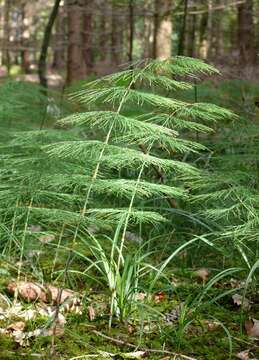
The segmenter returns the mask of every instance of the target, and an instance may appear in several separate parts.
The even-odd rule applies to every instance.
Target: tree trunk
[[[90,74],[93,68],[93,38],[92,33],[93,33],[92,29],[93,25],[93,17],[91,9],[91,4],[94,3],[90,0],[85,0],[84,10],[83,21],[83,30],[84,36],[83,40],[84,46],[84,56],[86,72],[86,76]]]
[[[53,49],[53,60],[52,67],[55,69],[64,69],[66,61],[65,56],[65,43],[64,45],[66,31],[65,24],[64,7],[60,4],[59,9],[59,13],[56,19],[55,24],[55,33]]]
[[[187,50],[187,55],[191,57],[195,57],[196,51],[196,31],[197,15],[193,14],[191,15],[189,15],[187,19],[187,39],[186,37],[187,42],[186,47],[187,47],[186,52]]]
[[[200,22],[199,37],[199,57],[202,57],[200,58],[205,59],[207,55],[207,40],[206,35],[208,20],[208,13],[203,13],[201,16]]]
[[[256,59],[255,38],[255,34],[253,20],[253,0],[247,0],[245,3],[238,6],[238,30],[239,52],[239,61],[240,65],[253,64]]]
[[[163,60],[171,57],[172,53],[172,21],[171,17],[172,5],[172,0],[156,0],[155,5],[154,29],[154,41],[153,54],[154,58],[157,58]]]
[[[184,55],[185,46],[186,30],[186,23],[188,12],[188,0],[184,0],[184,13],[182,21],[182,25],[180,35],[178,49],[178,55]]]
[[[22,69],[25,74],[29,74],[30,72],[30,54],[28,48],[28,43],[30,36],[30,29],[31,21],[30,15],[32,15],[28,12],[30,4],[22,3],[21,6],[21,15],[22,19],[21,30],[21,44],[23,48],[21,52],[21,65]]]
[[[56,18],[58,14],[59,7],[61,0],[55,0],[47,25],[45,29],[42,45],[40,57],[38,67],[38,73],[40,81],[40,83],[43,87],[47,87],[47,79],[46,75],[47,65],[47,55],[53,26]]]
[[[212,35],[212,40],[211,47],[212,45],[211,58],[212,60],[221,61],[224,53],[224,35],[223,19],[224,19],[223,15],[222,10],[216,10],[213,16]],[[224,5],[224,0],[218,0],[217,4],[220,5]]]
[[[145,0],[143,4],[144,22],[144,28],[143,35],[144,33],[143,40],[143,57],[146,58],[151,58],[153,49],[152,50],[152,45],[154,42],[153,36],[154,34],[154,23],[153,18],[154,17],[150,16],[149,12],[154,10],[153,7],[154,3],[149,0]]]
[[[111,55],[112,64],[116,66],[115,67],[121,64],[123,60],[123,42],[124,32],[125,22],[123,16],[124,12],[122,6],[121,6],[117,4],[113,3],[112,8],[112,37],[111,46],[112,46],[111,53],[112,57]]]
[[[10,73],[10,66],[11,68],[10,59],[9,45],[10,39],[10,4],[11,6],[10,0],[5,0],[4,5],[4,11],[3,22],[4,22],[3,26],[4,48],[2,61],[3,65],[6,65],[8,74]]]
[[[205,58],[208,59],[212,58],[213,52],[213,32],[214,26],[213,21],[215,20],[214,18],[214,14],[212,10],[212,0],[208,0],[208,13],[207,30],[206,49],[206,53]]]
[[[84,59],[86,67],[86,74],[87,74],[91,73],[93,66],[93,61],[92,40],[92,12],[90,8],[90,6],[92,2],[91,0],[85,0],[84,10],[83,19],[83,34],[84,54]]]
[[[133,55],[134,37],[134,0],[129,0],[129,46],[128,55],[128,59],[130,63],[133,61]]]
[[[103,0],[102,4],[102,8],[100,24],[99,37],[99,49],[100,61],[104,63],[105,62],[107,62],[108,54],[110,46],[111,46],[110,41],[110,25],[107,20],[109,18],[111,9],[109,9],[109,5],[106,0]]]
[[[67,83],[69,84],[74,81],[83,79],[85,77],[86,69],[86,65],[84,59],[84,48],[83,43],[84,39],[83,26],[83,14],[85,2],[84,0],[67,0],[68,22],[68,43],[67,66]]]

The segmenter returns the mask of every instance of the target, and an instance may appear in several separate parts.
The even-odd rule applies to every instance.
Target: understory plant
[[[146,60],[132,64],[130,68],[86,84],[82,90],[71,97],[80,110],[59,120],[55,129],[18,132],[7,145],[16,150],[3,164],[2,177],[6,180],[0,194],[2,200],[1,219],[8,242],[18,243],[22,256],[26,256],[26,244],[32,244],[39,237],[39,233],[53,233],[57,240],[47,245],[56,249],[55,262],[64,250],[68,251],[68,258],[62,275],[66,276],[74,270],[78,257],[78,248],[88,242],[92,257],[84,257],[84,265],[90,272],[89,263],[100,269],[96,276],[103,274],[110,292],[111,315],[119,316],[122,322],[129,312],[123,310],[122,298],[124,305],[139,290],[136,281],[136,269],[127,258],[128,248],[132,248],[129,231],[140,237],[140,230],[146,234],[160,223],[164,223],[174,228],[173,221],[158,210],[165,205],[177,209],[188,197],[188,190],[182,180],[184,177],[202,180],[197,168],[189,163],[201,152],[205,151],[206,147],[188,138],[193,131],[205,134],[212,132],[211,125],[216,121],[232,117],[233,113],[214,104],[182,101],[174,99],[173,95],[181,90],[191,89],[193,80],[201,76],[218,73],[216,69],[197,59],[176,57],[166,60]],[[152,268],[156,274],[152,283],[162,276],[165,268],[174,256],[170,255],[160,266]],[[109,242],[103,233],[112,235],[112,256],[107,256]],[[40,224],[41,230],[33,231],[32,224]],[[152,199],[154,206],[146,205],[146,199]]]
[[[250,270],[258,259],[259,243],[259,197],[258,164],[259,147],[258,143],[259,125],[256,106],[252,103],[254,98],[250,94],[251,100],[246,103],[244,99],[249,98],[249,93],[241,91],[245,86],[238,82],[232,90],[238,100],[239,95],[239,117],[233,117],[231,122],[225,123],[223,128],[218,130],[219,136],[212,141],[208,139],[202,142],[206,145],[210,141],[211,153],[204,156],[203,163],[203,177],[190,176],[189,185],[193,192],[193,205],[198,207],[200,215],[213,227],[213,233],[207,234],[210,239],[214,238],[214,243],[219,245],[227,257],[238,259]]]

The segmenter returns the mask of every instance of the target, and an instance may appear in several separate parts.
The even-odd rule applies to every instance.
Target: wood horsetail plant
[[[62,229],[58,245],[60,249],[64,231],[68,231],[70,244],[66,246],[71,252],[80,256],[76,249],[77,242],[84,237],[89,237],[89,246],[97,262],[90,263],[106,278],[111,295],[111,315],[125,313],[120,295],[136,292],[136,277],[139,272],[139,257],[136,261],[136,267],[131,267],[123,255],[127,240],[128,228],[137,224],[155,224],[168,220],[154,209],[143,207],[143,199],[160,197],[162,201],[168,201],[171,206],[176,206],[179,201],[189,195],[180,180],[181,177],[198,176],[198,169],[184,161],[186,154],[197,153],[206,149],[201,144],[183,138],[190,131],[206,133],[212,131],[210,124],[220,119],[232,117],[232,112],[215,105],[206,103],[188,103],[173,98],[173,92],[193,88],[192,80],[201,76],[217,73],[216,69],[199,60],[185,57],[175,57],[167,60],[146,60],[131,65],[129,69],[110,75],[89,83],[80,91],[71,97],[84,110],[68,116],[58,121],[58,125],[65,129],[34,131],[18,134],[12,143],[19,147],[30,142],[33,155],[25,156],[27,163],[31,164],[30,171],[22,175],[19,161],[13,161],[19,168],[8,183],[18,182],[15,195],[12,199],[15,218],[23,216],[31,222],[35,215],[43,227],[55,222],[55,232],[59,223]],[[110,257],[105,256],[105,246],[90,233],[90,228],[101,232],[102,228],[115,230]],[[40,148],[36,159],[34,144],[40,141],[44,146]],[[125,266],[129,269],[134,269],[134,276],[126,276],[123,270]],[[127,289],[121,289],[122,276]],[[35,164],[41,164],[40,171]],[[28,232],[27,226],[24,231]]]
[[[231,112],[211,104],[199,103],[185,103],[164,95],[165,91],[170,92],[190,88],[190,83],[171,79],[180,75],[191,78],[200,74],[217,72],[214,68],[196,59],[178,57],[165,61],[146,61],[135,64],[133,68],[121,72],[117,74],[113,74],[87,84],[85,88],[73,96],[73,100],[88,106],[88,111],[74,114],[58,121],[59,125],[66,126],[83,127],[85,131],[85,138],[77,141],[63,141],[46,146],[45,150],[51,157],[70,161],[85,166],[85,174],[91,169],[91,177],[80,178],[80,176],[63,176],[58,188],[83,186],[86,190],[83,205],[81,212],[82,218],[91,218],[120,221],[124,217],[123,239],[129,222],[149,222],[154,223],[165,220],[160,214],[139,209],[137,205],[138,198],[149,197],[163,194],[165,197],[177,199],[187,197],[187,192],[172,179],[177,179],[177,174],[197,174],[197,169],[183,161],[178,160],[179,155],[189,152],[197,152],[205,148],[200,144],[180,138],[179,131],[189,129],[204,132],[212,131],[204,122],[217,120],[224,117],[232,116]],[[103,195],[113,195],[128,198],[130,203],[125,202],[126,206],[118,208],[103,206],[99,208],[92,208],[96,193]],[[93,140],[87,133],[95,127],[98,138]],[[164,184],[163,173],[169,178],[168,184]],[[56,179],[49,179],[50,183],[56,182]],[[154,171],[154,176],[149,169]],[[158,172],[160,177],[156,179]]]

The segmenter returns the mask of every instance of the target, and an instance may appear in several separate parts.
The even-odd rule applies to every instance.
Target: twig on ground
[[[116,339],[102,333],[102,332],[95,330],[91,330],[91,332],[98,336],[99,336],[114,343],[118,345],[121,345],[136,349],[138,346],[135,345],[124,341],[122,340]],[[179,357],[183,359],[190,360],[198,360],[194,358],[189,356],[178,353],[172,352],[165,350],[151,349],[137,348],[140,350],[145,352],[146,353],[158,353],[170,355]]]

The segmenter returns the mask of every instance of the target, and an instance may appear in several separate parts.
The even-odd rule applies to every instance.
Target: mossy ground
[[[200,360],[216,360],[235,359],[236,354],[247,349],[252,349],[255,360],[259,355],[259,349],[255,341],[246,335],[242,322],[244,318],[259,318],[259,305],[254,302],[249,312],[242,315],[239,307],[234,304],[231,296],[227,296],[216,303],[204,306],[195,311],[192,307],[191,301],[195,294],[199,292],[203,286],[199,281],[192,278],[188,278],[172,292],[166,290],[160,300],[154,295],[148,300],[140,301],[140,312],[136,311],[134,315],[124,324],[114,321],[112,328],[108,330],[108,297],[103,293],[88,292],[87,300],[84,301],[82,314],[66,314],[67,321],[64,334],[60,337],[56,337],[53,349],[53,337],[38,337],[31,339],[28,347],[22,347],[17,344],[9,337],[5,335],[0,335],[0,359],[70,359],[77,356],[88,355],[98,355],[102,360],[101,351],[116,354],[121,354],[133,351],[134,349],[126,345],[117,346],[112,339],[134,344],[140,349],[156,349],[162,352],[157,354],[147,353],[147,359],[160,359],[168,355],[163,353],[162,349],[187,355]],[[185,317],[174,320],[168,324],[159,314],[165,314],[177,308],[180,302],[188,299],[189,303]],[[35,321],[27,322],[25,331],[30,331],[40,326],[44,326],[44,319],[40,318]],[[216,287],[208,293],[208,298],[221,293],[223,287],[229,285],[221,283],[221,287]],[[95,308],[96,316],[93,321],[89,321],[88,308],[91,304]],[[19,319],[13,318],[5,322],[1,321],[1,328]],[[97,330],[111,339],[105,339],[92,331]],[[256,301],[252,293],[247,296]],[[191,323],[183,329],[187,322]],[[142,320],[138,314],[142,313]],[[118,355],[117,359],[124,358]],[[51,353],[55,348],[55,354]]]

